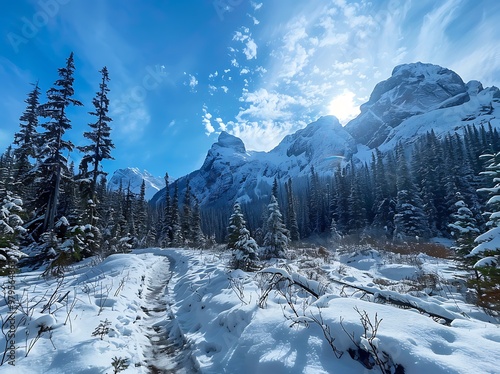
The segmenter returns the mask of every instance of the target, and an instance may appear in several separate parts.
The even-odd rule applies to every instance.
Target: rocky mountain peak
[[[245,146],[242,140],[239,138],[230,134],[225,131],[222,131],[219,136],[217,142],[213,145],[224,148],[229,148],[239,153],[245,153],[246,151]]]
[[[377,84],[374,89],[368,102],[361,106],[361,114],[347,124],[346,128],[357,141],[372,148],[379,146],[386,138],[391,129],[396,127],[409,117],[438,109],[460,105],[470,100],[468,88],[458,74],[446,68],[436,65],[418,62],[400,65],[395,67],[390,78]]]
[[[144,179],[146,189],[145,197],[147,201],[152,198],[158,191],[165,187],[165,182],[163,178],[153,176],[153,175],[146,170],[142,171],[134,167],[131,167],[123,169],[119,169],[114,172],[108,183],[108,190],[117,191],[121,185],[124,190],[130,187],[131,192],[138,195],[140,192],[141,185]]]

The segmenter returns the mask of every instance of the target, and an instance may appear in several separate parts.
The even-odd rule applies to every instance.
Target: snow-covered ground
[[[123,373],[201,372],[206,373],[381,373],[375,359],[379,358],[393,373],[399,364],[408,373],[499,373],[498,362],[500,355],[500,324],[491,317],[465,300],[462,281],[453,261],[421,255],[405,256],[364,249],[346,252],[327,253],[311,249],[297,251],[294,260],[271,262],[258,274],[227,269],[228,254],[223,252],[180,249],[142,249],[129,254],[112,255],[101,262],[91,258],[70,268],[62,279],[46,278],[38,271],[20,273],[15,278],[16,299],[22,302],[15,314],[16,328],[16,366],[9,365],[7,356],[0,369],[1,373],[114,373],[113,359],[127,359],[128,367]],[[0,303],[4,334],[9,330],[7,296]],[[0,353],[6,345],[5,336],[0,336]],[[402,309],[399,304],[412,304],[416,308]],[[0,283],[6,285],[8,277],[0,277]]]

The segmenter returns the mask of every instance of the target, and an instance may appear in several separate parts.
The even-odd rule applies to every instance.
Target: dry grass
[[[426,242],[400,242],[383,240],[371,237],[363,237],[358,244],[367,245],[376,250],[383,250],[402,255],[415,255],[421,253],[423,253],[432,257],[447,259],[454,256],[454,252],[448,248],[441,244]]]

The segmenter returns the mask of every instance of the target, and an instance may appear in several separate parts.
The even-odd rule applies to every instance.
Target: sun
[[[360,113],[359,106],[355,103],[354,99],[356,95],[352,92],[346,89],[342,93],[334,97],[330,102],[328,106],[328,113],[337,117],[340,123],[344,125],[349,121],[354,118]]]

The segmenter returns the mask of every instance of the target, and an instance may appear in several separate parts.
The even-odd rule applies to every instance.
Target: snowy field
[[[89,259],[70,268],[63,278],[46,278],[38,271],[19,274],[15,277],[15,297],[20,303],[14,314],[16,326],[16,366],[9,365],[7,348],[0,371],[7,374],[54,373],[210,373],[402,373],[412,374],[455,373],[500,373],[498,362],[500,355],[500,326],[496,320],[468,302],[454,262],[422,255],[405,256],[366,249],[342,253],[327,253],[312,249],[296,251],[293,260],[270,262],[257,274],[227,269],[228,255],[223,252],[177,249],[144,249],[128,254],[115,254],[102,261]],[[10,322],[6,291],[8,277],[0,277],[5,296],[0,305],[4,335],[0,337],[0,352],[4,352]],[[121,371],[111,365],[125,362],[129,367]]]

